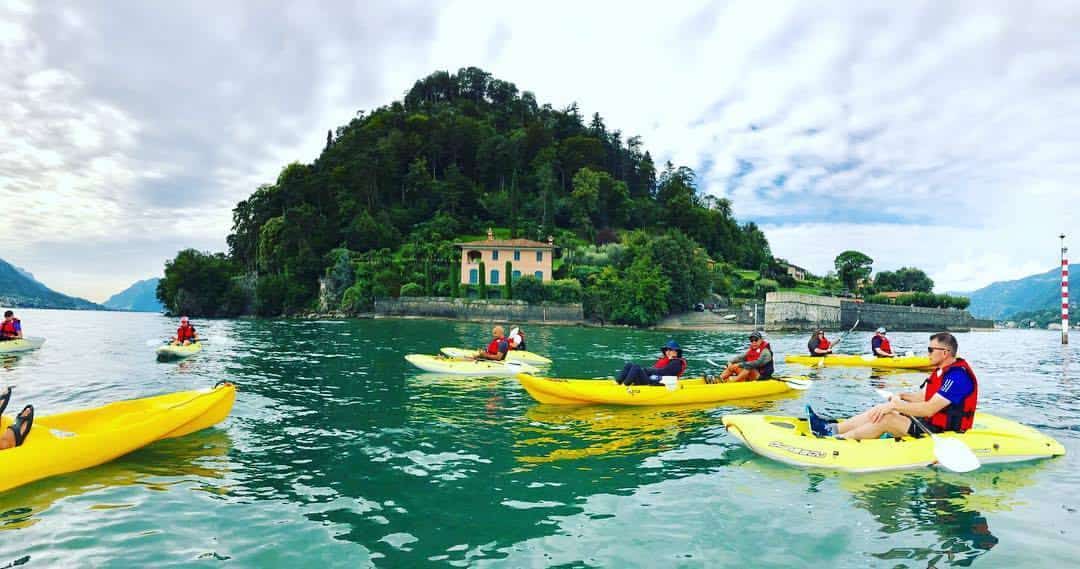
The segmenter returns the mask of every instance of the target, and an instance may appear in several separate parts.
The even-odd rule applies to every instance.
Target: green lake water
[[[176,321],[149,314],[19,310],[27,335],[49,338],[41,351],[0,361],[0,384],[17,384],[12,410],[32,402],[40,415],[233,380],[240,389],[232,416],[216,428],[151,446],[106,465],[0,493],[0,567],[164,567],[168,566],[335,567],[493,566],[498,567],[946,567],[1062,567],[1080,558],[1080,355],[1059,344],[1059,332],[1011,331],[958,334],[961,351],[980,375],[980,409],[1025,422],[1062,441],[1069,454],[1058,459],[1015,465],[985,466],[969,475],[927,470],[861,475],[793,469],[752,454],[724,431],[719,418],[728,413],[800,414],[808,401],[825,414],[848,415],[878,402],[872,388],[917,389],[921,373],[876,373],[864,368],[784,368],[816,380],[811,390],[777,398],[707,406],[664,408],[562,407],[536,404],[512,378],[462,378],[421,373],[401,358],[406,353],[434,353],[442,346],[477,346],[487,342],[490,325],[422,320],[215,320],[194,322],[211,340],[201,354],[181,363],[157,363],[147,341],[172,334]],[[549,374],[561,377],[608,377],[629,358],[650,364],[671,335],[685,347],[694,374],[746,347],[744,335],[528,326],[528,347],[555,359]],[[805,351],[805,334],[779,334],[769,338],[779,354]],[[927,334],[891,334],[893,346],[924,352]],[[866,352],[870,334],[856,332],[844,344],[851,352]]]

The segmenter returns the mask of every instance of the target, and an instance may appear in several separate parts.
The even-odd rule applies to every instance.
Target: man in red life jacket
[[[4,320],[0,324],[0,341],[6,341],[19,339],[23,337],[21,326],[21,321],[15,317],[13,311],[7,310],[4,314]]]
[[[191,325],[187,316],[182,316],[180,320],[180,326],[177,331],[177,335],[173,340],[173,344],[187,345],[198,341],[198,336],[195,328]]]
[[[823,329],[817,329],[808,342],[808,349],[811,356],[815,356],[822,357],[832,353],[832,346],[825,336]]]
[[[504,330],[502,326],[495,326],[492,331],[493,338],[486,348],[478,351],[475,357],[481,359],[501,361],[505,359],[507,351],[509,350],[509,343],[504,334]]]
[[[896,357],[896,354],[892,351],[890,343],[886,336],[886,330],[883,326],[876,329],[875,334],[872,338],[872,354],[878,357]]]
[[[936,433],[948,431],[963,432],[971,428],[977,404],[978,384],[974,372],[964,359],[957,357],[958,342],[949,332],[941,332],[930,337],[928,349],[929,357],[935,369],[924,383],[924,391],[895,395],[887,402],[877,405],[865,412],[841,423],[832,422],[817,416],[810,407],[806,407],[812,431],[818,436],[835,436],[851,439],[876,439],[886,432],[897,438],[910,435],[919,438],[923,433],[910,417],[920,418],[929,431]]]
[[[750,347],[745,353],[731,359],[728,366],[720,377],[721,381],[735,382],[752,381],[771,378],[774,371],[773,353],[768,342],[764,340],[760,332],[754,331],[749,335]]]
[[[616,383],[626,385],[660,385],[662,377],[667,376],[681,377],[687,367],[680,345],[672,339],[667,342],[661,349],[662,357],[656,361],[652,367],[644,368],[631,362],[627,362],[624,367],[616,376]]]

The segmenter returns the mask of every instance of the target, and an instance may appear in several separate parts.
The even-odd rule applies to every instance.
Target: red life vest
[[[749,362],[754,361],[760,358],[762,353],[766,349],[772,350],[769,342],[762,341],[758,343],[757,347],[751,346],[745,354],[745,361]],[[770,378],[774,371],[774,363],[771,362],[763,368],[761,368],[759,372],[762,379]]]
[[[673,360],[666,357],[661,357],[652,366],[653,369],[660,369],[665,367],[670,364]],[[680,362],[681,366],[679,371],[676,375],[677,377],[681,377],[689,365],[684,358],[677,357],[673,359]]]
[[[494,338],[488,345],[486,350],[488,354],[492,355],[496,355],[500,353],[499,348],[499,343],[505,341],[509,344],[508,340],[504,337],[502,338]]]
[[[976,375],[966,361],[957,357],[955,362],[945,368],[933,371],[924,383],[925,389],[924,400],[929,401],[940,390],[945,375],[951,368],[959,368],[964,370],[971,379],[973,387],[971,392],[960,404],[951,403],[928,419],[927,423],[943,430],[950,431],[963,432],[971,428],[977,404],[978,386]]]
[[[17,337],[18,333],[16,326],[20,322],[18,318],[14,318],[10,321],[6,321],[0,322],[0,338],[13,338]]]
[[[889,341],[884,335],[880,337],[881,342],[878,348],[879,349],[887,353],[892,353],[891,345]],[[877,355],[876,353],[873,355]]]
[[[180,342],[194,340],[196,331],[194,327],[190,325],[183,325],[178,328],[177,335],[177,340]]]
[[[823,334],[819,337],[818,349],[827,350],[830,348],[830,343]]]

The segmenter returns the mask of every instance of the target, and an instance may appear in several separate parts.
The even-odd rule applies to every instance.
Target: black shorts
[[[925,435],[925,432],[916,424],[915,420],[911,420],[907,433],[909,435],[915,438],[919,438]],[[923,423],[931,433],[938,434],[946,431],[945,430],[923,422]]]

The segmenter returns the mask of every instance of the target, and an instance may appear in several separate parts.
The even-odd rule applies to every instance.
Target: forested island
[[[761,298],[772,289],[809,287],[819,292],[839,292],[848,283],[861,287],[859,267],[869,276],[869,262],[844,273],[838,256],[838,274],[796,283],[786,264],[774,258],[764,233],[752,222],[738,223],[729,200],[702,193],[692,168],[666,163],[658,167],[641,139],[608,126],[598,112],[586,119],[575,104],[559,110],[483,70],[471,67],[453,73],[437,72],[416,82],[400,101],[355,116],[348,124],[326,134],[326,146],[313,163],[285,165],[275,183],[262,186],[235,207],[227,254],[183,250],[167,264],[156,294],[170,312],[204,316],[287,315],[324,309],[356,314],[370,309],[376,297],[407,295],[522,298],[529,301],[582,302],[586,316],[608,322],[650,326],[669,313],[685,311],[707,298]],[[551,281],[540,282],[530,275],[495,285],[460,283],[458,242],[482,238],[491,228],[499,238],[553,239],[556,249]]]

